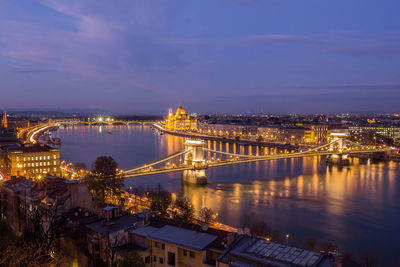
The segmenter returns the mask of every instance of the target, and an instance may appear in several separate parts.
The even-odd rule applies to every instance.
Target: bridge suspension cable
[[[155,165],[165,162],[169,160],[177,157],[184,154],[188,153],[192,151],[192,149],[186,149],[188,150],[181,151],[171,155],[159,160],[146,164],[136,168],[130,169],[123,172],[126,173],[135,172],[137,171],[154,166]]]
[[[230,156],[241,157],[252,158],[257,156],[252,155],[248,155],[238,154],[226,152],[219,151],[206,148],[203,148],[203,150],[214,153],[219,154],[228,155]]]

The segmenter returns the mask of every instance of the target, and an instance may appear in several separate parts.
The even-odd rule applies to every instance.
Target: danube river
[[[400,164],[391,162],[375,164],[355,164],[346,168],[327,167],[324,158],[310,158],[281,160],[220,167],[207,170],[208,186],[181,185],[180,173],[173,173],[125,179],[125,187],[154,187],[160,184],[171,192],[183,192],[193,203],[197,210],[204,206],[212,208],[221,222],[234,226],[239,226],[240,218],[246,214],[253,213],[283,234],[290,234],[289,244],[303,246],[307,237],[315,237],[319,240],[332,242],[356,255],[366,251],[371,251],[378,256],[381,264],[385,266],[394,263],[400,263]],[[61,157],[68,162],[85,162],[89,168],[97,156],[106,155],[112,156],[119,164],[120,169],[131,168],[163,157],[183,149],[184,138],[156,133],[148,126],[77,126],[61,129],[55,134],[62,139]],[[231,150],[233,145],[217,142],[207,143],[212,148]],[[249,148],[234,148],[246,152]]]

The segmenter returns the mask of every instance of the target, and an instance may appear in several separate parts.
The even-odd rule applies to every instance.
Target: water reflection
[[[327,167],[324,157],[309,157],[301,159],[278,160],[220,167],[207,170],[208,186],[182,185],[179,173],[132,178],[125,181],[126,186],[141,187],[152,187],[160,184],[167,189],[174,192],[182,191],[193,203],[197,211],[206,206],[217,212],[221,221],[235,226],[239,225],[240,218],[247,212],[254,212],[274,228],[285,233],[290,233],[293,244],[303,244],[306,238],[314,236],[322,240],[334,242],[356,254],[369,249],[379,255],[383,265],[388,265],[390,258],[395,259],[400,248],[400,235],[397,230],[400,219],[400,167],[398,163],[362,164],[355,158],[353,166],[340,168],[335,166]],[[121,168],[130,168],[182,150],[184,138],[156,133],[148,127],[136,126],[102,126],[82,127],[78,126],[61,130],[57,133],[62,139],[61,155],[65,160],[74,162],[81,161],[89,165],[98,155],[112,155],[119,163]],[[209,149],[244,154],[270,154],[280,152],[275,149],[252,147],[207,140],[206,145]]]

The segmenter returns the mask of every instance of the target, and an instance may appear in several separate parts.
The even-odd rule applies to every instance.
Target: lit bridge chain
[[[263,155],[248,155],[219,151],[206,148],[203,141],[199,140],[186,140],[184,150],[168,156],[159,160],[131,169],[127,170],[121,172],[122,177],[133,177],[172,172],[183,171],[183,179],[198,184],[202,184],[206,183],[205,170],[213,167],[238,164],[270,160],[296,158],[318,156],[328,156],[339,161],[346,160],[348,155],[356,155],[387,152],[388,148],[361,145],[345,139],[345,134],[337,134],[332,134],[333,138],[331,142],[305,150],[279,153],[274,153]]]

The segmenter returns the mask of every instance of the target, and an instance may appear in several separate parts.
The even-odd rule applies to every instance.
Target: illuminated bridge
[[[132,177],[173,172],[182,171],[182,177],[184,181],[196,184],[206,184],[207,180],[205,171],[209,168],[228,165],[247,163],[260,161],[318,156],[328,156],[328,162],[333,164],[344,165],[349,164],[348,156],[355,155],[381,153],[386,153],[389,149],[380,147],[361,145],[347,140],[343,133],[332,134],[332,141],[328,143],[302,151],[286,151],[279,153],[262,153],[255,155],[246,155],[213,150],[205,147],[203,140],[186,140],[183,150],[156,161],[145,164],[135,168],[126,170],[121,173],[123,177]]]
[[[345,134],[341,133],[331,133],[332,140],[328,143],[316,147],[301,151],[282,151],[278,153],[263,151],[255,155],[250,154],[248,155],[219,151],[208,148],[206,148],[203,140],[194,140],[190,139],[186,140],[183,150],[153,162],[148,163],[138,167],[121,171],[121,175],[123,178],[165,173],[181,171],[183,180],[195,184],[207,184],[206,169],[221,166],[271,160],[308,157],[319,156],[328,156],[328,162],[333,164],[344,165],[349,164],[348,156],[368,156],[380,154],[388,152],[388,148],[372,146],[368,146],[355,143],[347,139]],[[25,129],[26,138],[28,142],[36,143],[36,136],[49,128],[64,125],[84,123],[80,121],[60,121],[41,125]],[[77,176],[79,175],[72,169],[67,166],[61,166],[66,171]],[[114,124],[119,121],[113,121]],[[140,123],[147,123],[143,121]],[[149,121],[148,123],[154,123]]]

